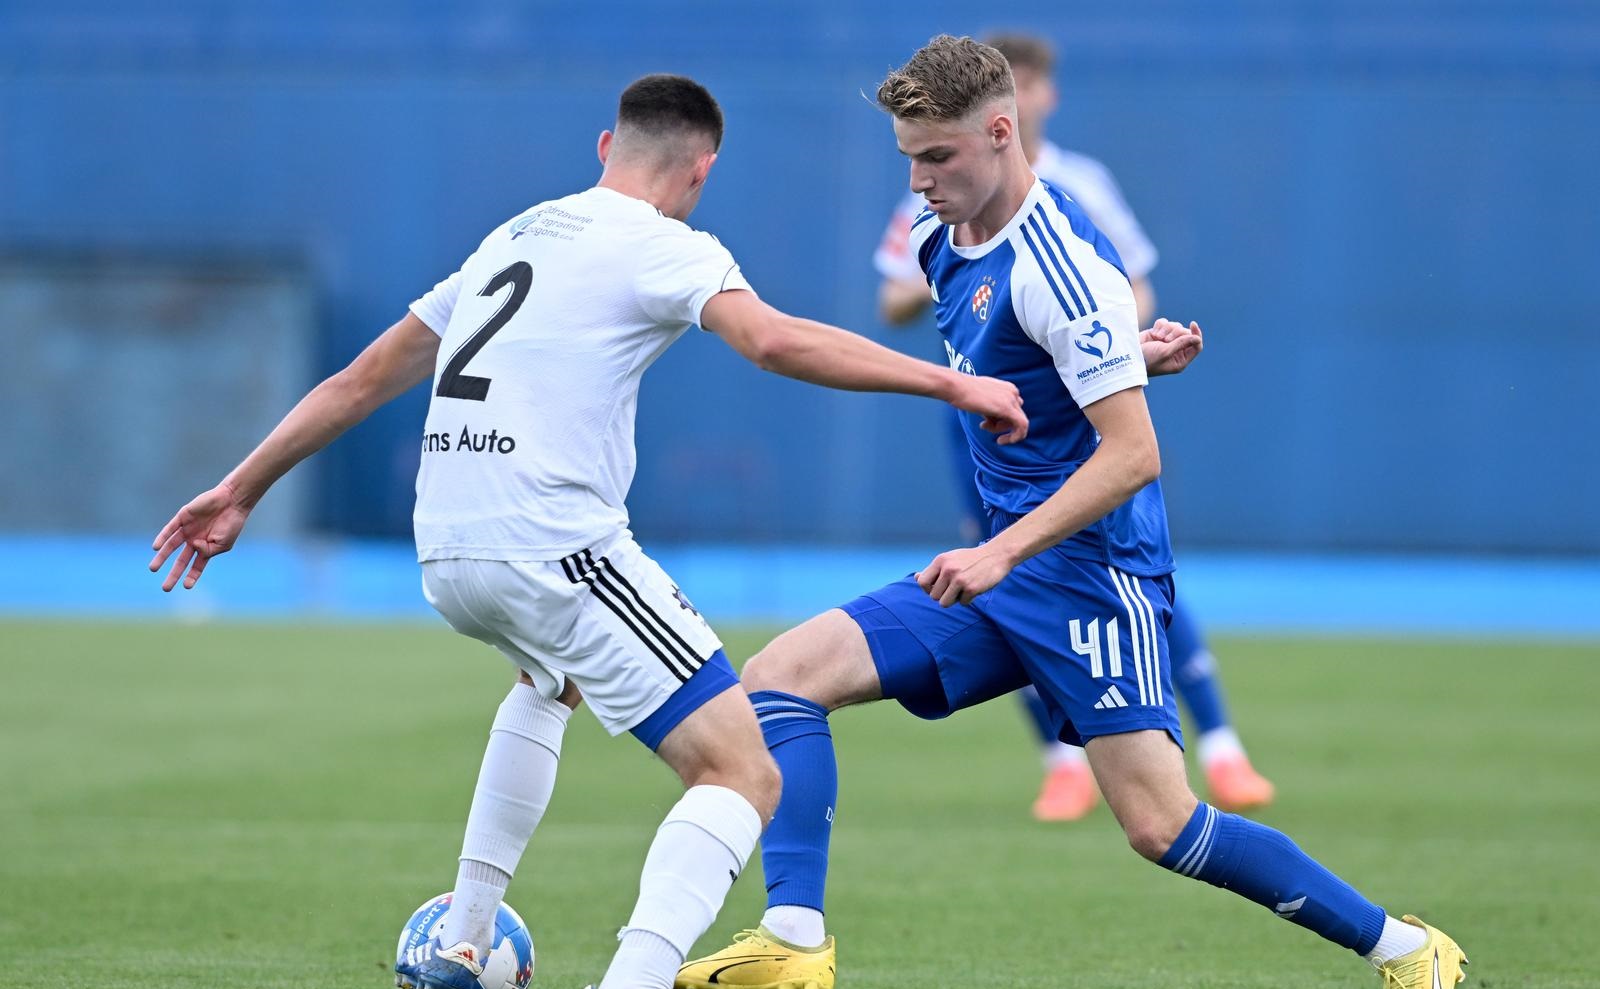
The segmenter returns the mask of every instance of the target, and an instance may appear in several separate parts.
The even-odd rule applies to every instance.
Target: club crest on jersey
[[[988,317],[993,297],[993,289],[994,279],[990,276],[983,276],[973,295],[971,302],[971,309],[974,316],[979,322],[985,322]]]
[[[1112,344],[1112,332],[1095,319],[1089,332],[1082,334],[1078,340],[1074,341],[1076,347],[1081,351],[1097,358],[1103,358],[1110,352]],[[1098,345],[1093,341],[1102,336],[1104,337],[1103,345]]]

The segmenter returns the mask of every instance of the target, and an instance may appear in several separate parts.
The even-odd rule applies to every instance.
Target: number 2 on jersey
[[[508,284],[514,286],[507,298],[489,319],[453,353],[441,374],[435,394],[440,397],[479,401],[486,399],[492,379],[464,374],[464,368],[493,336],[514,316],[526,299],[531,287],[533,269],[527,261],[518,261],[497,273],[478,294],[485,297],[492,297]]]

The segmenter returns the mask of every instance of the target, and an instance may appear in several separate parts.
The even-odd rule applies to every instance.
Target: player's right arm
[[[734,349],[761,368],[799,380],[843,390],[903,393],[940,399],[956,407],[983,416],[983,429],[1000,434],[998,442],[1006,445],[1024,439],[1028,428],[1019,391],[1011,382],[963,374],[900,353],[838,327],[785,314],[765,303],[751,291],[732,290],[719,293],[706,302],[700,317],[701,325],[724,339]]]
[[[350,365],[320,383],[297,404],[250,455],[213,488],[192,499],[163,528],[152,544],[156,554],[149,566],[154,573],[181,547],[180,555],[163,582],[163,591],[171,591],[182,576],[185,588],[193,588],[209,559],[232,548],[250,512],[273,483],[304,459],[319,450],[382,405],[432,375],[441,337],[411,311],[371,343]]]
[[[917,575],[919,585],[942,605],[967,604],[999,583],[1019,564],[1107,515],[1160,475],[1160,452],[1142,386],[1114,392],[1084,408],[1084,414],[1101,438],[1094,452],[1052,495],[1013,524],[982,545],[942,553]]]

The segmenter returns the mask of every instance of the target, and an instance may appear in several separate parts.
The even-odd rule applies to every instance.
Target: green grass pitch
[[[0,987],[335,989],[387,986],[397,929],[416,904],[449,886],[483,738],[510,671],[491,651],[432,626],[146,625],[4,622],[0,637]],[[1279,784],[1279,804],[1262,816],[1393,912],[1416,912],[1453,932],[1473,958],[1469,986],[1571,987],[1600,985],[1591,939],[1600,928],[1600,645],[1247,638],[1217,641],[1237,720],[1261,768]],[[1015,705],[1002,701],[937,724],[919,723],[888,704],[835,716],[842,780],[829,908],[845,987],[1375,987],[1378,981],[1360,960],[1236,897],[1150,867],[1128,850],[1103,806],[1079,825],[1038,825],[1027,816],[1039,768]],[[509,891],[538,944],[537,986],[575,989],[599,978],[635,894],[638,869],[655,824],[679,792],[675,778],[631,739],[611,740],[584,714],[574,719],[553,804]],[[757,919],[763,900],[759,868],[752,864],[702,949]],[[744,658],[765,640],[763,630],[730,631],[729,654]]]

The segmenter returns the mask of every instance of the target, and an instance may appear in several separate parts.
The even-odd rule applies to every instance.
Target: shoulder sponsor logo
[[[540,214],[536,212],[520,217],[512,222],[509,229],[511,239],[515,240],[527,232],[529,227],[536,222]]]
[[[1096,320],[1092,324],[1091,330],[1081,335],[1079,339],[1074,342],[1078,349],[1097,358],[1103,358],[1110,353],[1112,345],[1112,332]],[[1103,343],[1096,343],[1103,336]]]
[[[1122,365],[1132,360],[1131,355],[1123,355],[1106,360],[1095,366],[1078,372],[1076,377],[1079,381],[1097,376]]]
[[[550,237],[562,240],[574,240],[576,235],[583,232],[593,221],[592,217],[571,213],[553,205],[546,205],[516,219],[509,224],[510,239],[514,240],[525,234]]]

